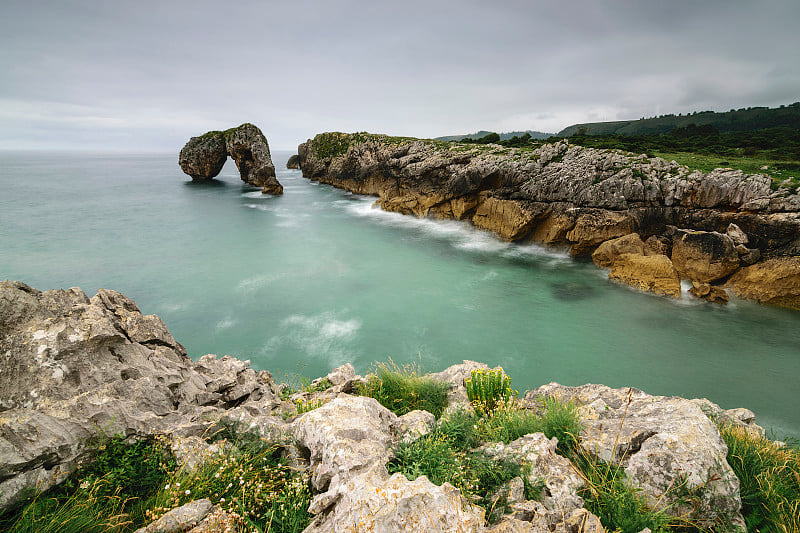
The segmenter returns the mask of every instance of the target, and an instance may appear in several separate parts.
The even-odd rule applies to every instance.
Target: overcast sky
[[[273,149],[294,149],[298,143],[322,131],[366,131],[426,137],[473,132],[480,129],[503,131],[533,129],[552,133],[576,122],[631,119],[659,114],[787,104],[800,100],[800,0],[681,0],[415,1],[248,1],[0,0],[0,149],[67,149],[177,152],[190,136],[251,121],[264,131]]]

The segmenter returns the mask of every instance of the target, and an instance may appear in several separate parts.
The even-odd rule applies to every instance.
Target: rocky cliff
[[[615,270],[625,272],[616,278],[646,289],[650,281],[639,279],[652,263],[662,273],[676,267],[668,282],[672,286],[681,279],[718,286],[726,283],[734,293],[757,300],[800,309],[800,273],[793,258],[800,256],[800,196],[782,188],[774,191],[768,176],[746,175],[737,170],[719,169],[709,173],[693,171],[672,161],[613,150],[585,148],[565,141],[542,145],[534,149],[465,144],[368,134],[333,133],[322,133],[298,147],[298,161],[305,177],[356,193],[378,196],[377,205],[386,210],[415,215],[466,220],[507,240],[568,246],[573,255],[588,256],[606,241],[634,234],[651,244],[653,255],[664,255],[660,259],[623,258]],[[762,258],[781,265],[781,281],[773,283],[769,276],[739,275],[728,278],[734,272],[748,268]],[[766,287],[762,292],[751,289],[755,278]]]
[[[604,531],[599,519],[586,510],[580,493],[586,483],[568,459],[556,453],[557,440],[535,432],[508,443],[486,442],[480,450],[488,456],[525,464],[529,483],[544,484],[537,500],[526,500],[521,489],[525,480],[518,478],[509,485],[508,510],[496,526],[486,527],[483,511],[447,482],[438,487],[422,476],[412,481],[400,474],[389,475],[385,466],[398,442],[411,442],[437,427],[434,415],[421,410],[398,416],[373,399],[353,394],[355,384],[364,381],[349,364],[336,369],[291,400],[319,407],[297,417],[296,403],[281,398],[282,389],[268,372],[251,370],[247,361],[207,354],[194,363],[156,315],[143,315],[134,302],[118,292],[102,289],[90,299],[79,289],[39,291],[20,282],[0,282],[0,508],[12,506],[29,488],[43,490],[61,482],[83,457],[88,439],[101,433],[133,436],[166,435],[187,469],[202,462],[207,445],[200,437],[221,420],[238,423],[264,438],[282,442],[298,469],[308,474],[314,495],[309,509],[314,519],[305,531],[500,531],[563,532]],[[741,527],[739,484],[726,460],[727,448],[711,418],[763,434],[748,409],[723,410],[709,401],[653,396],[634,389],[613,389],[597,385],[566,387],[552,383],[524,395],[519,409],[538,410],[544,397],[574,402],[584,423],[579,443],[587,455],[619,466],[650,501],[673,515],[701,525],[725,524]],[[469,409],[464,385],[472,370],[488,368],[485,364],[466,361],[429,376],[450,386],[448,410]],[[203,499],[192,504],[192,520],[200,521],[215,502]],[[681,487],[693,496],[687,499],[674,487]],[[188,513],[182,506],[175,515]]]
[[[179,164],[182,170],[194,180],[200,181],[213,178],[219,174],[228,156],[234,159],[243,181],[252,185],[263,188],[263,194],[282,194],[283,188],[277,180],[267,141],[260,129],[248,122],[237,127],[222,131],[211,131],[197,137],[192,137],[181,150],[179,157]]]

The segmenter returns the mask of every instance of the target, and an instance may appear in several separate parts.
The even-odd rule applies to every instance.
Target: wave
[[[291,315],[280,322],[283,334],[270,338],[262,348],[260,353],[269,358],[273,357],[284,349],[288,349],[293,352],[299,352],[308,357],[322,359],[334,366],[338,366],[346,362],[355,360],[357,356],[353,347],[358,331],[362,325],[362,321],[357,318],[340,319],[332,312],[325,312],[317,315]]]

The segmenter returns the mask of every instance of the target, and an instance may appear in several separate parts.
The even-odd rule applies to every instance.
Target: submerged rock
[[[235,128],[223,131],[211,131],[199,137],[192,137],[181,150],[179,157],[180,168],[194,180],[204,180],[218,176],[229,154],[234,159],[242,180],[249,184],[262,188],[262,193],[278,195],[282,194],[283,188],[277,180],[267,141],[260,129],[248,122]]]

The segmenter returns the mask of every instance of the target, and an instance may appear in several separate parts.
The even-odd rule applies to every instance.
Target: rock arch
[[[179,164],[182,170],[194,180],[201,181],[213,178],[219,174],[228,156],[234,160],[239,171],[242,181],[261,188],[264,194],[282,195],[283,187],[277,180],[267,141],[260,129],[252,124],[246,123],[237,127],[222,131],[210,131],[200,136],[191,138],[182,149],[179,156]]]

